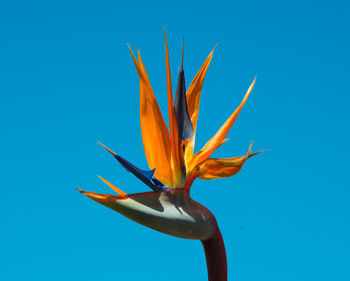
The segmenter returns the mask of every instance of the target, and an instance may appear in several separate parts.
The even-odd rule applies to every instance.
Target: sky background
[[[192,197],[210,209],[216,216],[225,241],[228,257],[229,280],[252,281],[260,280],[273,281],[317,280],[350,281],[350,235],[349,124],[350,88],[348,84],[350,60],[350,1],[217,1],[132,1],[3,1],[0,5],[0,227],[0,279],[8,281],[109,280],[207,280],[204,253],[200,242],[170,237],[139,225],[81,195],[75,187],[107,194],[112,191],[95,176],[101,175],[128,193],[148,191],[147,187],[126,171],[95,142],[100,141],[142,168],[147,168],[140,133],[138,79],[126,42],[135,50],[139,48],[165,119],[167,120],[164,40],[163,27],[167,29],[173,81],[175,85],[181,54],[181,39],[185,38],[184,69],[188,86],[202,63],[213,47],[218,44],[204,84],[197,130],[197,151],[212,136],[240,102],[253,79],[257,76],[256,86],[228,136],[230,140],[215,153],[215,157],[233,157],[245,154],[251,141],[255,142],[252,150],[270,149],[269,151],[250,159],[239,174],[232,178],[210,181],[196,180],[191,191]]]

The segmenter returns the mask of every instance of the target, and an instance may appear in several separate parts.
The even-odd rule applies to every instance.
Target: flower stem
[[[203,245],[206,257],[208,274],[208,281],[227,281],[227,264],[226,253],[223,239],[220,231],[218,225],[214,236],[206,240],[201,241]]]

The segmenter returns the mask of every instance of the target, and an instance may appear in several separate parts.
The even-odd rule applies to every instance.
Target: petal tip
[[[105,179],[103,178],[99,175],[97,175],[99,178],[113,190],[122,197],[125,197],[123,198],[127,197],[127,193],[123,192],[123,191],[112,184]]]
[[[111,154],[115,157],[116,157],[116,153],[114,152],[110,149],[101,143],[102,142],[97,141],[97,143],[103,147],[105,149]]]

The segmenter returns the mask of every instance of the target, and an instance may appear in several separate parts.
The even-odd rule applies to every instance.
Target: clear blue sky
[[[140,136],[138,78],[125,43],[140,49],[154,89],[166,119],[166,83],[163,26],[167,28],[173,79],[180,64],[181,38],[185,37],[185,72],[188,85],[212,48],[218,44],[204,84],[198,123],[197,150],[212,136],[238,104],[255,75],[259,77],[252,94],[229,135],[230,141],[217,150],[215,157],[231,157],[245,154],[251,141],[255,141],[253,150],[271,149],[263,154],[249,160],[241,172],[232,178],[213,181],[196,181],[192,188],[192,197],[205,205],[216,215],[227,247],[230,280],[251,281],[261,280],[272,281],[346,281],[350,280],[350,243],[349,116],[350,98],[349,94],[350,4],[345,1],[193,1],[156,2],[148,1],[32,1],[3,1],[0,7],[0,185],[1,193],[0,216],[0,279],[8,281],[81,280],[87,281],[138,280],[206,280],[205,260],[200,242],[173,238],[138,225],[81,195],[75,187],[105,193],[111,192],[95,175],[100,174],[128,193],[147,191],[147,187],[127,172],[95,142],[101,141],[141,167],[147,167]]]

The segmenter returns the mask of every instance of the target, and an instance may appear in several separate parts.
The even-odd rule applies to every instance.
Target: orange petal
[[[181,186],[182,172],[182,167],[181,163],[183,163],[180,158],[179,147],[179,141],[178,132],[174,104],[172,88],[171,76],[168,47],[166,32],[164,29],[165,37],[165,44],[166,62],[167,84],[168,111],[169,119],[169,128],[171,157],[173,172],[174,186]]]
[[[255,153],[251,153],[252,144],[251,144],[248,151],[246,155],[239,157],[219,159],[208,159],[203,163],[200,166],[197,172],[197,177],[207,180],[233,176],[239,172],[245,163],[247,159],[262,152],[260,151]]]
[[[127,45],[132,56],[133,61],[138,74],[140,79],[142,79],[142,80],[146,85],[147,83],[147,79],[146,79],[140,66],[139,63],[136,58],[130,46],[127,43]]]
[[[189,170],[191,170],[198,165],[202,163],[207,159],[208,159],[213,152],[219,147],[238,116],[239,113],[244,105],[250,94],[252,89],[254,86],[256,79],[256,77],[253,82],[250,86],[242,102],[241,103],[238,107],[226,121],[216,134],[215,134],[199,152],[194,155],[189,165]]]
[[[215,48],[214,48],[204,62],[188,88],[186,96],[189,115],[190,116],[194,132],[193,137],[186,143],[185,152],[185,161],[186,165],[189,163],[193,156],[193,154],[195,139],[196,126],[198,117],[200,99],[201,95],[202,88],[207,70],[211,61],[213,54]]]
[[[82,189],[78,188],[76,189],[81,193],[94,200],[98,202],[102,202],[111,201],[118,199],[125,199],[125,197],[112,195],[110,194],[101,194],[93,192],[83,191]]]
[[[123,197],[127,197],[127,193],[124,192],[109,182],[100,176],[98,175],[99,178],[110,187],[110,188]]]
[[[172,186],[173,179],[172,181],[171,157],[169,143],[169,134],[158,104],[153,92],[146,70],[139,54],[139,63],[136,59],[131,49],[130,49],[134,62],[136,68],[140,78],[140,109],[141,131],[145,153],[150,169],[156,168],[155,177],[168,186]]]
[[[229,138],[227,138],[223,139],[223,140],[219,146],[223,145],[223,144],[229,140]]]

